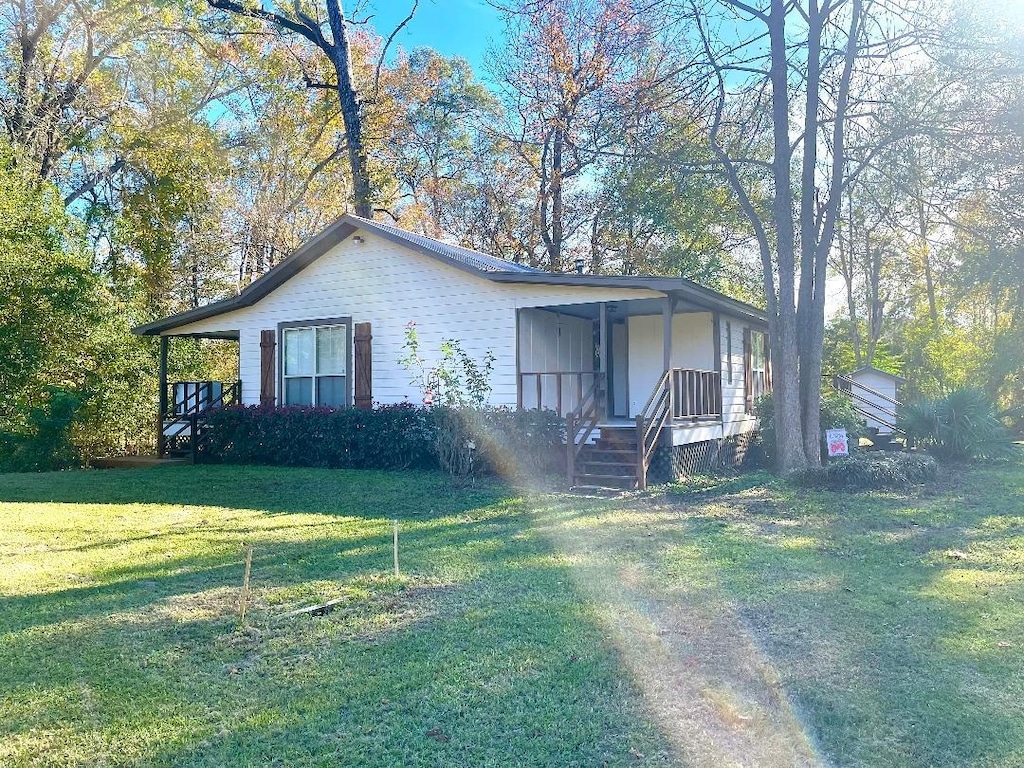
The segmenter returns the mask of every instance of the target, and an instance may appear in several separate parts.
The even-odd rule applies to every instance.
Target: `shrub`
[[[404,469],[437,466],[433,457],[434,423],[428,411],[410,404],[376,406],[372,410],[242,406],[223,409],[210,414],[209,429],[200,444],[198,454],[200,460],[227,463],[369,469]]]
[[[545,473],[560,469],[564,460],[564,422],[553,412],[438,407],[429,409],[405,403],[396,405],[379,405],[371,410],[344,409],[233,407],[211,413],[208,430],[199,446],[198,459],[209,462],[390,470],[413,468],[439,468],[460,479],[475,474],[497,474],[508,477],[518,471]]]
[[[936,400],[924,400],[904,405],[900,412],[900,428],[904,430],[910,443],[928,450],[943,460],[963,460],[1006,456],[1012,448],[1012,438],[999,418],[994,404],[984,391],[973,388],[962,388]]]
[[[437,407],[434,412],[437,423],[438,458],[441,468],[454,476],[460,472],[465,476],[468,472],[492,474],[508,477],[521,473],[541,475],[564,471],[565,446],[564,441],[565,423],[555,412],[547,410],[515,410],[506,408],[454,409]]]
[[[73,467],[80,463],[78,452],[69,437],[69,429],[79,413],[81,399],[75,394],[56,388],[49,388],[43,402],[29,411],[24,431],[0,433],[0,471],[48,471]]]
[[[846,430],[850,440],[851,449],[857,447],[858,440],[865,432],[864,418],[859,415],[850,399],[840,393],[833,391],[824,391],[821,398],[820,413],[820,425],[822,432],[822,457],[828,455],[824,440],[824,430],[841,428]],[[756,410],[760,423],[760,445],[764,456],[768,464],[773,463],[776,445],[776,435],[774,419],[773,396],[770,391],[757,400]]]
[[[839,490],[901,489],[935,480],[938,465],[932,456],[921,454],[869,452],[860,452],[847,457],[838,458],[828,462],[823,468],[809,471],[800,476],[799,482],[804,485]]]

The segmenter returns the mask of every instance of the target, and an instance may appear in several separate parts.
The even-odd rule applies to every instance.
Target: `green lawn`
[[[1024,468],[1019,464],[947,475],[940,489],[910,496],[831,494],[793,490],[762,475],[747,475],[700,494],[675,488],[618,500],[513,493],[499,484],[450,492],[436,475],[257,468],[189,467],[0,477],[0,764],[283,765],[793,765],[1024,765]],[[252,601],[243,627],[236,616],[245,546],[254,546]],[[288,610],[339,597],[343,601],[328,615],[281,618]],[[392,575],[391,518],[401,520],[401,578]]]

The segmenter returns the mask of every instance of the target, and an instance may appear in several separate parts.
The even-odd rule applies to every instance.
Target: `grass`
[[[630,750],[657,764],[668,760],[665,741],[643,717],[635,692],[621,677],[614,649],[606,642],[589,606],[568,588],[567,567],[531,526],[522,501],[496,485],[447,493],[437,475],[187,467],[0,477],[0,567],[4,574],[0,613],[0,764],[291,765],[392,765],[625,764],[635,760]],[[236,605],[246,545],[252,544],[254,605],[239,628]],[[322,617],[275,618],[292,608],[344,597],[335,612]],[[392,575],[391,518],[400,519],[402,578]]]
[[[941,487],[905,495],[800,491],[758,474],[610,500],[551,495],[518,495],[497,484],[449,492],[436,475],[255,468],[190,467],[0,477],[0,764],[217,765],[747,765],[1024,766],[1024,467],[1018,463],[948,474]],[[254,546],[252,604],[243,627],[236,616],[245,545]],[[391,575],[391,518],[402,521],[402,577]],[[288,610],[330,599],[342,600],[331,614],[280,619]]]

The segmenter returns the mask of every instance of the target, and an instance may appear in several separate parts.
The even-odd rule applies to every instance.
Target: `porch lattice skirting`
[[[649,482],[658,483],[683,480],[697,475],[706,474],[725,468],[736,468],[742,465],[748,451],[754,440],[755,433],[745,433],[732,437],[674,446],[660,445],[654,454],[649,472]]]

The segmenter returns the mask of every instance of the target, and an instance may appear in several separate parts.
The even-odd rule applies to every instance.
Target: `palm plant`
[[[999,418],[994,404],[984,391],[974,388],[962,388],[953,391],[944,397],[936,400],[924,400],[904,405],[900,412],[899,426],[905,433],[911,444],[929,449],[939,457],[950,460],[962,460],[1003,456],[1012,450],[1012,439]]]

